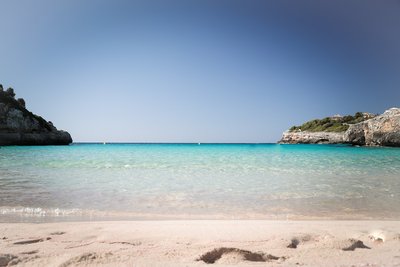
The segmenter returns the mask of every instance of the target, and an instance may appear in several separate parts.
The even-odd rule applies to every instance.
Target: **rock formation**
[[[34,114],[25,108],[25,101],[22,99],[15,99],[14,89],[10,88],[5,92],[0,84],[0,146],[11,145],[67,145],[73,142],[69,133],[65,131],[61,131],[56,129],[51,122],[48,122],[41,117]]]
[[[391,108],[380,115],[373,118],[357,124],[351,125],[344,135],[344,139],[346,143],[358,145],[377,146],[400,146],[400,108]]]
[[[392,108],[377,116],[368,116],[366,120],[364,121],[353,124],[348,124],[347,130],[340,132],[319,131],[315,132],[298,130],[292,131],[289,130],[283,133],[282,139],[278,143],[299,144],[318,144],[322,143],[333,144],[347,144],[365,146],[393,146],[400,147],[400,108]]]
[[[338,132],[308,132],[306,131],[302,132],[300,131],[294,132],[287,131],[283,133],[282,139],[278,143],[297,144],[338,144],[343,143],[344,137],[344,133],[342,132],[336,133]]]

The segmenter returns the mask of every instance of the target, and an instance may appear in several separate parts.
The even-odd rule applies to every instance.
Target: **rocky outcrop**
[[[56,129],[51,122],[48,122],[41,117],[34,114],[25,108],[25,101],[21,99],[16,100],[14,97],[15,95],[12,89],[4,92],[0,86],[0,146],[11,145],[67,145],[73,142],[69,133],[65,131],[61,131]]]
[[[356,145],[379,146],[393,146],[400,147],[400,108],[391,108],[380,115],[366,121],[352,125],[350,125],[349,129],[345,132],[344,137],[345,142]]]
[[[284,131],[282,138],[279,142],[280,143],[293,144],[338,144],[343,143],[344,139],[344,133],[328,132],[306,132],[308,131],[300,132],[294,132],[286,131],[285,133]]]
[[[349,124],[348,130],[341,132],[320,132],[294,131],[288,131],[284,132],[282,138],[278,143],[297,144],[319,144],[323,143],[328,144],[347,144],[365,146],[393,146],[400,147],[400,108],[391,108],[382,114],[355,124]]]

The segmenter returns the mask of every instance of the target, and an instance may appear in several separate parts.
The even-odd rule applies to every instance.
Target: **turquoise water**
[[[0,221],[40,220],[121,219],[333,219],[400,219],[400,148],[374,148],[322,145],[231,144],[75,144],[70,146],[26,147],[0,147]]]

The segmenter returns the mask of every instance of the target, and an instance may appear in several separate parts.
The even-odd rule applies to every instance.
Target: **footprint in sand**
[[[291,241],[291,242],[287,247],[287,248],[291,248],[296,249],[300,242],[299,241],[297,238],[293,238]]]
[[[23,245],[37,243],[41,242],[52,239],[49,237],[45,238],[36,239],[26,240],[15,242],[12,244],[17,245]]]
[[[99,256],[99,255],[95,253],[84,253],[84,254],[74,257],[68,260],[59,266],[60,267],[64,267],[76,265],[76,264],[84,262],[88,263],[100,257]]]
[[[18,258],[17,256],[10,254],[0,254],[0,267],[7,266],[8,266],[9,263],[14,260]]]
[[[106,258],[113,255],[111,252],[110,252],[103,254],[103,255],[95,253],[85,253],[78,256],[72,258],[68,260],[59,266],[59,267],[63,267],[74,266],[81,263],[83,264],[87,264],[92,263],[96,260],[103,258]]]
[[[26,255],[30,255],[35,254],[39,252],[38,250],[32,250],[34,251],[21,252],[21,254]]]
[[[351,239],[352,244],[349,246],[341,249],[344,251],[353,251],[358,248],[368,249],[372,249],[371,248],[365,245],[361,240],[357,240]]]
[[[282,257],[278,257],[268,254],[251,252],[251,251],[244,250],[236,248],[231,248],[221,247],[208,252],[199,257],[196,261],[204,261],[205,263],[212,264],[224,257],[225,258],[230,255],[236,261],[244,261],[265,262],[273,260],[278,260]]]
[[[136,242],[120,241],[115,241],[113,242],[108,243],[111,244],[121,244],[125,245],[138,246],[142,245],[142,243],[140,242]],[[102,243],[104,243],[103,241]]]
[[[308,234],[304,234],[306,235],[301,235],[297,237],[293,237],[290,242],[288,246],[287,244],[287,248],[291,248],[296,249],[300,243],[304,243],[313,241],[318,242],[321,237],[317,236],[310,235]]]
[[[58,231],[50,233],[50,235],[62,235],[66,233],[66,232],[61,231]]]

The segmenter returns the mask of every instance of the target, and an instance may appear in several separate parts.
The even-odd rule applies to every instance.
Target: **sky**
[[[0,31],[0,82],[5,87],[13,87],[18,97],[24,98],[29,110],[53,122],[57,128],[69,131],[75,142],[248,142],[256,143],[277,142],[284,130],[308,120],[338,114],[353,114],[358,111],[380,113],[391,107],[400,107],[400,1],[341,0],[335,1],[239,1],[231,0],[195,1],[56,0],[1,0],[0,5],[1,16]]]

